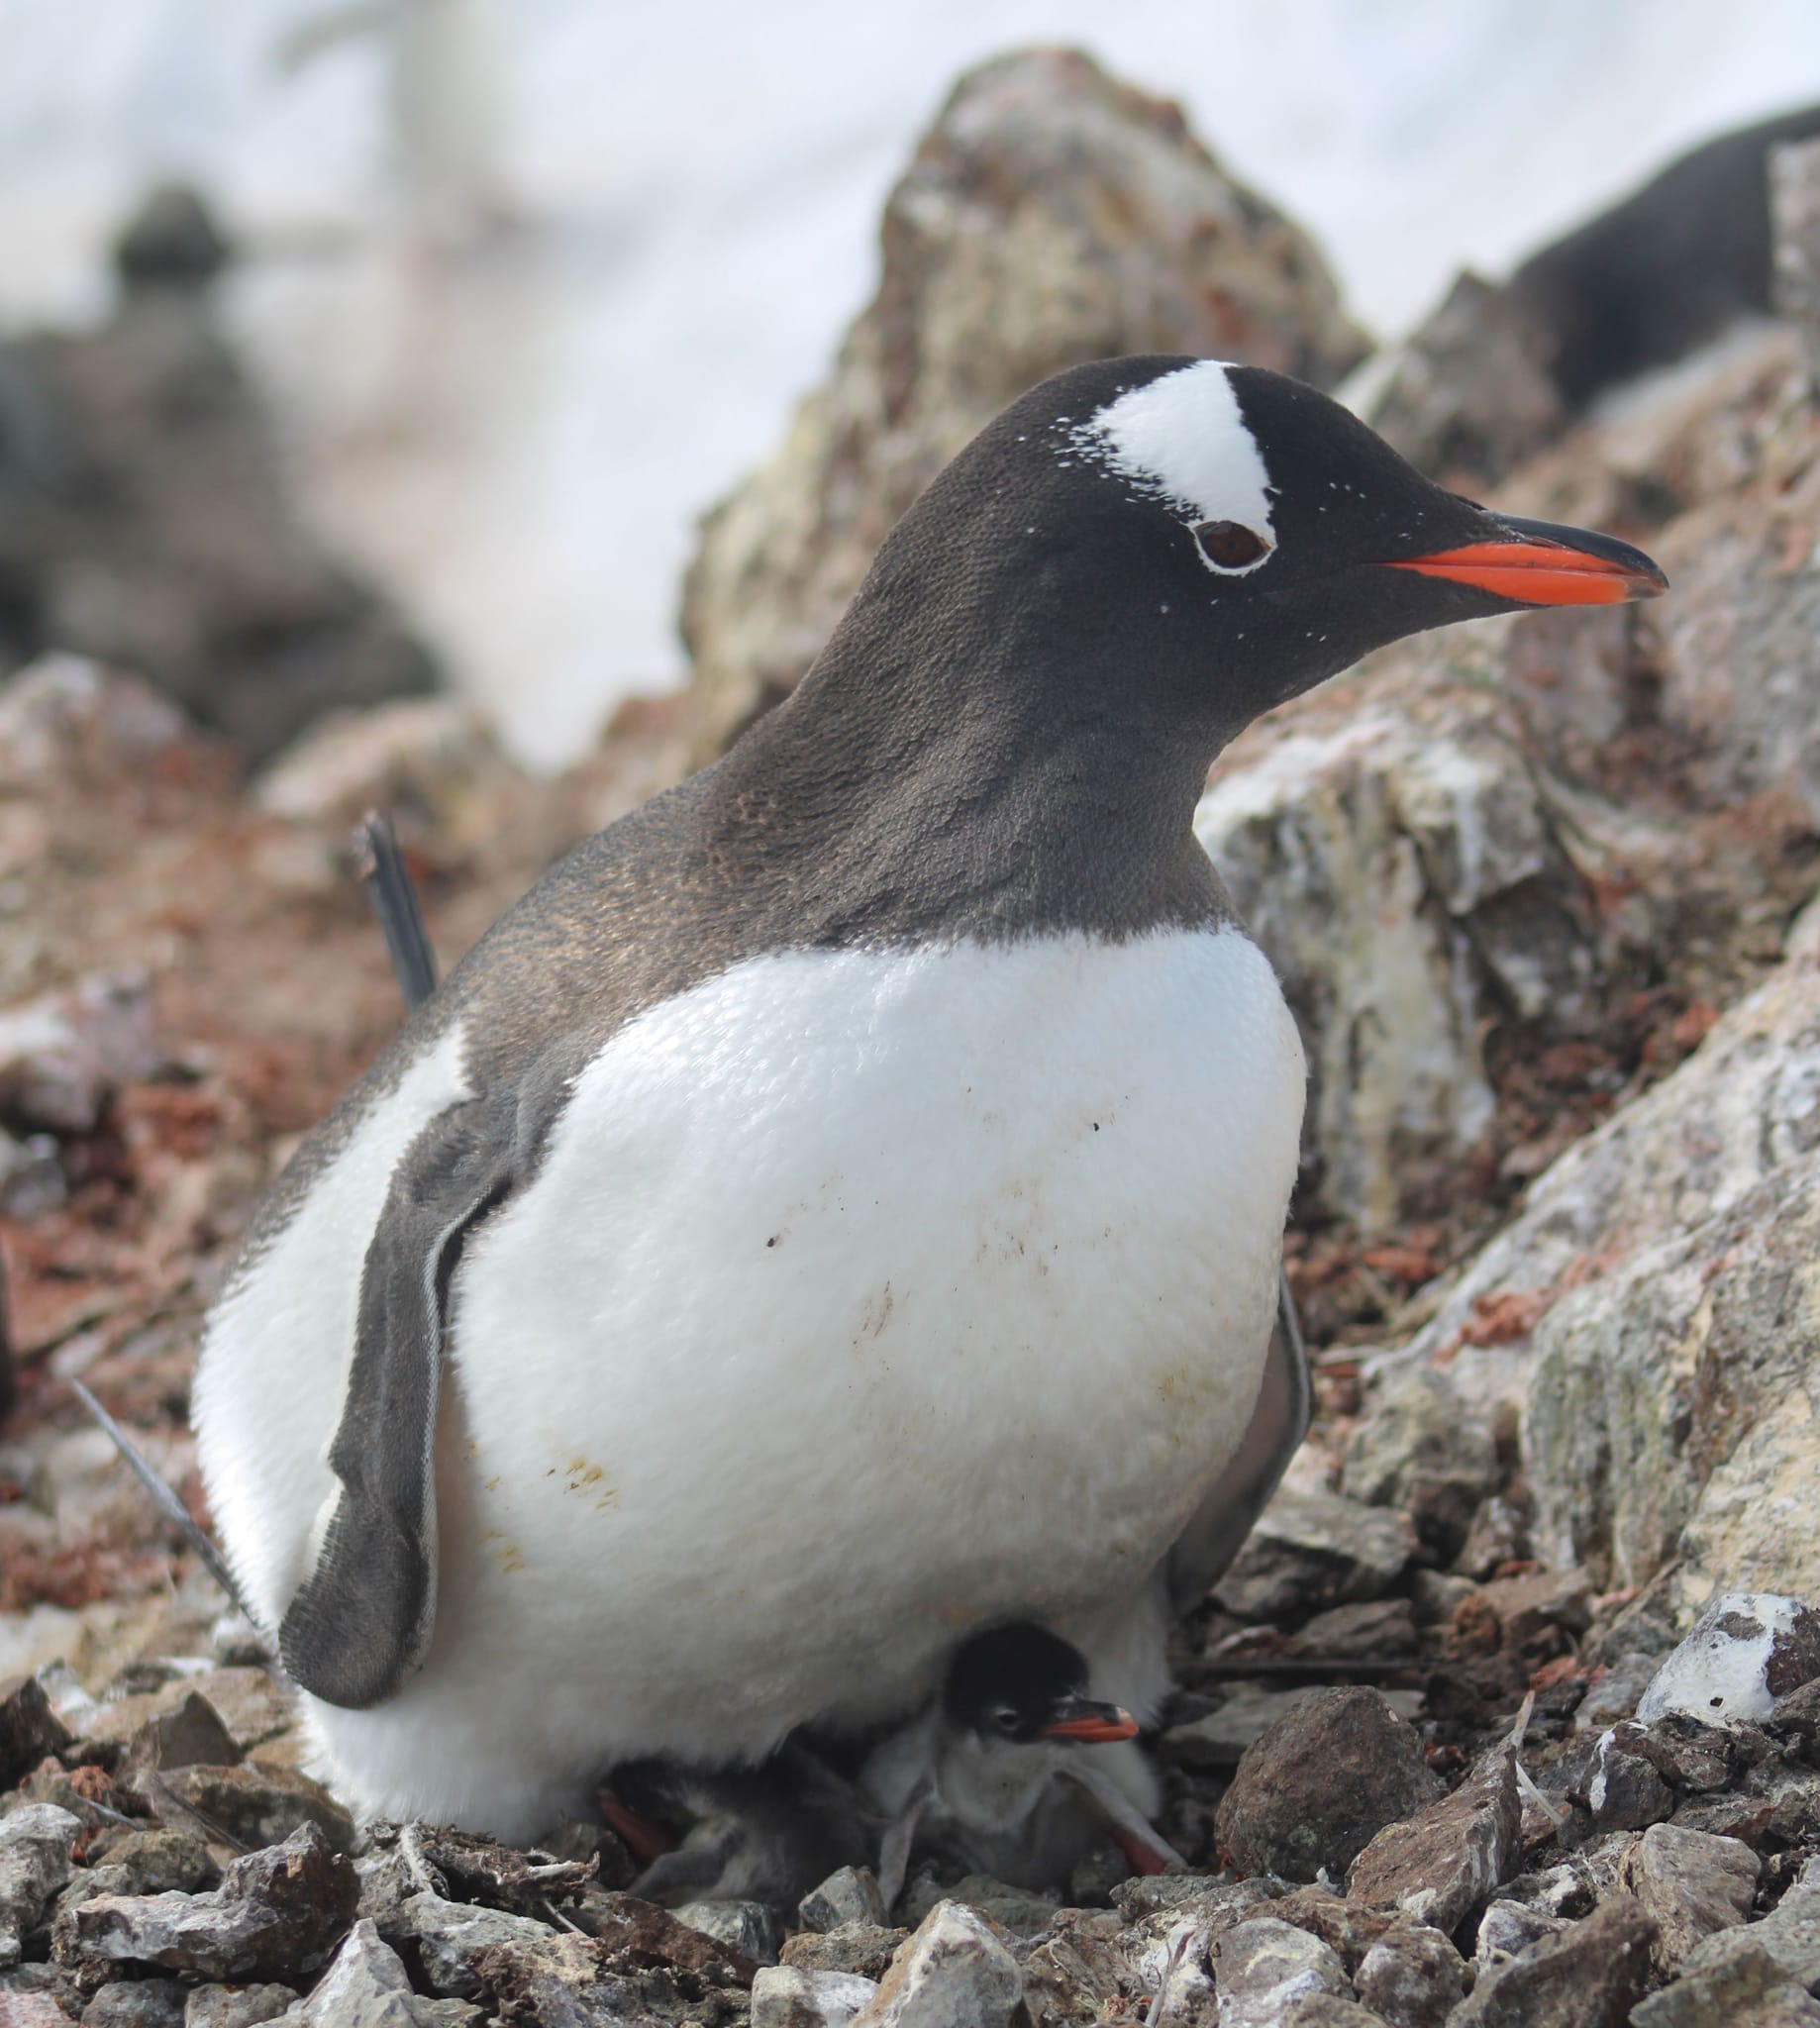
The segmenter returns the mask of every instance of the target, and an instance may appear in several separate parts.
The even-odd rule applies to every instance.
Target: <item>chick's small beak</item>
[[[1538,606],[1611,604],[1658,596],[1668,588],[1665,573],[1646,554],[1614,538],[1568,526],[1500,516],[1494,518],[1502,533],[1484,541],[1421,557],[1396,559],[1386,566],[1461,583],[1512,602]]]
[[[1058,1703],[1049,1722],[1042,1727],[1038,1737],[1087,1743],[1114,1743],[1134,1738],[1141,1728],[1129,1712],[1114,1704],[1093,1702],[1075,1695]]]

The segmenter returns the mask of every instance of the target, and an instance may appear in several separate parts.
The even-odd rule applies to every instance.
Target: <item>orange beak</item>
[[[1038,1737],[1087,1743],[1115,1743],[1134,1738],[1141,1728],[1128,1711],[1116,1705],[1090,1702],[1083,1698],[1071,1698],[1057,1708],[1060,1715],[1042,1728]]]
[[[1604,605],[1655,597],[1668,588],[1666,575],[1646,554],[1616,539],[1566,526],[1498,517],[1512,540],[1490,540],[1418,558],[1395,559],[1386,566],[1466,585],[1507,601],[1534,606]]]

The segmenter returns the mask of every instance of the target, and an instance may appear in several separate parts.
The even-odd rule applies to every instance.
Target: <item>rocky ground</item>
[[[0,686],[0,1223],[12,1400],[0,1437],[0,2022],[116,2024],[625,2022],[1531,2024],[1820,2024],[1820,439],[1814,323],[1793,313],[1581,424],[1528,415],[1498,505],[1614,528],[1662,558],[1675,591],[1650,611],[1538,616],[1402,646],[1252,731],[1215,769],[1199,827],[1292,995],[1313,1069],[1306,1163],[1287,1253],[1317,1370],[1317,1428],[1248,1548],[1176,1641],[1177,1693],[1154,1744],[1168,1784],[1162,1827],[1191,1871],[1132,1880],[1109,1847],[1050,1897],[922,1872],[888,1913],[865,1874],[838,1875],[791,1912],[731,1903],[664,1912],[624,1894],[631,1862],[602,1825],[522,1855],[424,1825],[359,1829],[309,1777],[266,1658],[84,1415],[70,1383],[90,1386],[202,1519],[184,1414],[197,1321],[255,1192],[397,1020],[397,996],[351,861],[350,827],[370,803],[392,808],[446,963],[564,846],[643,798],[788,686],[877,532],[959,438],[1024,376],[1090,353],[1179,343],[1338,374],[1360,346],[1310,244],[1200,150],[1173,115],[1067,56],[994,64],[961,85],[891,202],[882,288],[778,456],[709,524],[688,599],[702,681],[682,700],[627,708],[601,751],[556,783],[519,775],[460,704],[422,697],[322,721],[259,767],[179,708],[204,665],[114,635],[121,665],[44,653]],[[64,609],[146,615],[185,571],[136,575],[106,487],[92,571],[75,519],[23,546],[0,484],[0,540],[63,588],[0,615],[41,632]],[[1778,170],[1786,271],[1820,273],[1816,164]],[[202,312],[162,302],[151,323],[191,358]],[[196,577],[210,614],[246,567]],[[159,636],[234,652],[216,625]],[[1007,327],[1019,276],[1043,317]]]

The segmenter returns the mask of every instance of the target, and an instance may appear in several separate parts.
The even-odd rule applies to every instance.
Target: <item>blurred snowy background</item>
[[[276,400],[295,476],[321,527],[391,585],[524,759],[554,766],[586,745],[617,697],[680,675],[672,613],[694,517],[767,449],[873,283],[875,221],[887,187],[960,69],[993,51],[1031,42],[1077,42],[1137,85],[1179,98],[1214,153],[1314,230],[1366,323],[1389,335],[1418,316],[1465,261],[1492,273],[1711,132],[1820,95],[1820,5],[1802,0],[1275,0],[1264,7],[1102,0],[782,0],[758,9],[716,0],[406,0],[339,8],[319,0],[0,0],[0,328],[94,317],[105,307],[107,240],[149,181],[179,174],[203,188],[241,243],[227,309]]]

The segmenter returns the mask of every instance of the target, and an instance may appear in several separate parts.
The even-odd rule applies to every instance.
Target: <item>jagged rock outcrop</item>
[[[1121,84],[1076,51],[1041,50],[999,56],[961,79],[888,199],[882,224],[879,292],[850,329],[828,379],[802,403],[783,443],[766,463],[709,515],[684,586],[681,625],[704,717],[699,754],[706,759],[799,679],[853,594],[879,542],[942,465],[1006,403],[1047,375],[1091,357],[1155,351],[1246,359],[1331,386],[1365,350],[1314,243],[1281,212],[1229,175],[1189,132],[1178,107]]]

